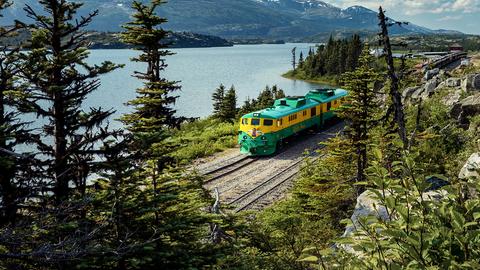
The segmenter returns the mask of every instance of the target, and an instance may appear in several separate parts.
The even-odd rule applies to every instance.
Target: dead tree
[[[296,69],[296,48],[295,46],[292,50],[292,64],[293,70],[295,73]]]
[[[408,145],[408,141],[406,133],[404,110],[401,95],[399,91],[399,79],[395,71],[394,63],[389,35],[388,31],[388,27],[395,24],[402,24],[398,22],[389,23],[387,18],[384,13],[382,7],[380,7],[378,16],[379,20],[379,25],[381,29],[380,38],[383,44],[384,48],[384,56],[387,63],[388,75],[391,81],[389,94],[391,99],[393,108],[391,109],[394,114],[394,121],[398,127],[398,132],[399,136],[402,141],[405,149]]]

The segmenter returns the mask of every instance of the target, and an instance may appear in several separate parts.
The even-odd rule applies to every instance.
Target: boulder
[[[457,91],[452,91],[447,94],[442,100],[442,103],[448,106],[452,106],[460,101],[461,96],[463,91],[460,89],[455,90]]]
[[[436,68],[435,69],[429,70],[425,72],[424,78],[425,80],[429,80],[440,73],[440,69]]]
[[[480,177],[479,171],[480,173],[480,153],[477,152],[472,154],[466,162],[460,171],[458,178],[468,183],[471,178],[474,178],[474,181]],[[465,185],[467,186],[463,186],[462,192],[464,197],[475,198],[479,198],[479,192],[475,186],[469,185]]]
[[[421,88],[420,86],[415,86],[413,87],[409,87],[404,90],[403,93],[402,92],[404,102],[406,102],[410,100],[413,94]]]
[[[422,98],[423,94],[425,91],[425,86],[421,87],[420,86],[417,90],[412,93],[411,98],[412,101],[419,100]]]
[[[461,79],[459,78],[450,78],[446,80],[446,86],[451,87],[457,87],[461,85]]]
[[[351,217],[352,224],[347,226],[342,237],[350,237],[358,230],[362,227],[360,223],[362,219],[370,216],[374,216],[382,220],[387,221],[391,219],[385,207],[376,199],[376,195],[372,192],[367,190],[360,195],[357,199],[355,209]],[[444,190],[433,190],[433,185],[436,188],[440,188],[444,186],[450,184],[442,179],[442,182],[438,182],[438,180],[432,180],[430,183],[432,188],[428,191],[424,192],[422,198],[426,201],[439,201],[447,196],[447,192]],[[336,246],[341,248],[350,253],[362,256],[362,253],[353,249],[350,245],[341,244]]]
[[[468,92],[480,91],[480,74],[468,74],[462,79],[461,83],[461,87],[463,91]]]
[[[436,92],[437,92],[442,89],[446,87],[447,87],[447,85],[445,81],[444,81],[440,83],[439,83],[436,88],[435,91]]]
[[[468,179],[472,177],[480,177],[480,153],[473,153],[462,168],[458,176],[460,180],[461,179]]]
[[[453,106],[450,112],[451,116],[456,119],[461,126],[466,129],[469,127],[470,123],[468,118],[475,115],[480,114],[480,94],[476,94],[468,97],[460,101]]]

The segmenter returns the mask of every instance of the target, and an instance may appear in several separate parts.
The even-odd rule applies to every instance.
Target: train
[[[238,143],[242,154],[253,156],[267,156],[276,153],[282,146],[285,140],[294,135],[308,129],[319,129],[325,127],[331,119],[335,117],[335,110],[345,103],[348,92],[343,89],[322,88],[310,91],[304,96],[297,96],[287,97],[275,100],[273,106],[262,110],[253,112],[243,115],[240,119],[240,126],[238,136]]]

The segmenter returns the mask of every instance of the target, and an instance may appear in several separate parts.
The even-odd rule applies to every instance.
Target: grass
[[[296,80],[300,80],[313,83],[322,84],[338,87],[336,86],[340,86],[339,80],[339,76],[322,76],[311,78],[306,75],[303,70],[298,70],[294,72],[295,71],[291,70],[281,76],[288,79]]]
[[[182,125],[180,130],[174,132],[171,139],[174,144],[180,147],[173,152],[173,155],[181,165],[185,165],[195,159],[205,157],[229,148],[235,147],[237,143],[238,123],[225,123],[213,118],[208,118],[206,119],[201,119],[194,122]]]

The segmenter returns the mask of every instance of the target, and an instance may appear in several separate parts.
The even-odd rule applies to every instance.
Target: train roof
[[[259,118],[276,119],[287,116],[293,113],[302,111],[306,109],[312,108],[320,103],[326,103],[333,100],[340,98],[347,95],[347,91],[342,89],[317,89],[309,92],[306,96],[288,97],[276,100],[272,107],[257,111],[246,114],[241,118]]]

